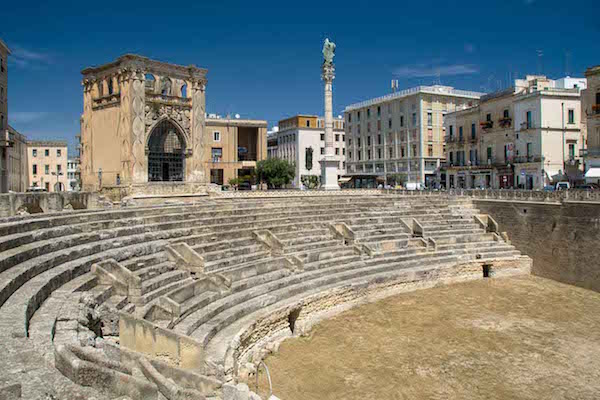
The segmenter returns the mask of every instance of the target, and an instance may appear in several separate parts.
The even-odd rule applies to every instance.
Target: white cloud
[[[421,64],[411,66],[405,66],[397,68],[393,71],[394,75],[401,77],[412,78],[444,76],[464,75],[471,74],[476,74],[480,71],[476,66],[469,64],[459,64],[440,66],[433,66]]]
[[[24,124],[32,122],[44,118],[51,113],[45,112],[21,112],[18,111],[14,112],[9,112],[9,120],[11,124]]]
[[[15,65],[19,67],[36,67],[45,66],[53,63],[53,58],[50,54],[31,50],[22,47],[18,45],[10,46],[11,50],[11,54],[9,60]]]

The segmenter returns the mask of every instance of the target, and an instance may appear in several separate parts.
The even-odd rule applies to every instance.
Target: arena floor
[[[267,358],[274,386],[274,394],[283,400],[334,399],[338,400],[431,399],[600,399],[600,294],[549,280],[528,276],[471,282],[408,293],[354,309],[316,326],[308,337],[293,339],[284,342],[277,353]],[[259,392],[265,395],[266,381],[261,373]]]

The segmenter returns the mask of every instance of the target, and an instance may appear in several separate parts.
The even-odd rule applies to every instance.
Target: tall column
[[[204,134],[205,128],[205,98],[206,80],[202,78],[196,78],[191,81],[191,95],[192,101],[191,124],[191,144],[188,148],[191,152],[188,151],[186,161],[186,182],[206,183],[210,176],[206,170],[205,157],[205,142],[207,139]]]
[[[332,97],[332,83],[335,76],[335,69],[333,63],[324,62],[322,66],[322,78],[325,83],[324,87],[325,135],[325,156],[320,160],[321,168],[321,188],[327,190],[340,190],[337,177],[337,172],[339,164],[339,157],[335,155],[333,128]]]

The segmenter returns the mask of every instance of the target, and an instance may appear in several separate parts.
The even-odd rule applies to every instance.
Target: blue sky
[[[491,91],[508,86],[509,78],[540,71],[556,79],[569,71],[571,76],[582,76],[586,67],[600,63],[600,4],[596,1],[545,1],[541,0],[393,2],[312,1],[274,2],[189,1],[185,2],[145,1],[120,3],[108,2],[43,2],[4,0],[1,10],[3,15],[0,36],[14,52],[9,61],[9,123],[32,139],[66,139],[74,145],[82,109],[81,68],[108,62],[125,53],[135,53],[165,61],[208,68],[207,112],[239,114],[243,117],[266,119],[271,127],[280,119],[297,113],[322,114],[323,100],[320,78],[321,47],[324,37],[330,37],[337,45],[335,62],[337,71],[334,87],[334,113],[341,113],[345,105],[390,92],[390,79],[398,79],[401,88],[433,83],[439,69],[442,83],[468,90]],[[543,54],[540,61],[537,55],[539,49]]]

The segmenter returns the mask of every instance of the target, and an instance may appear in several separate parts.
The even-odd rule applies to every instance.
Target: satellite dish
[[[338,115],[338,119],[342,119],[342,116],[340,115]]]
[[[238,119],[240,119],[240,114],[235,114],[235,118]]]

